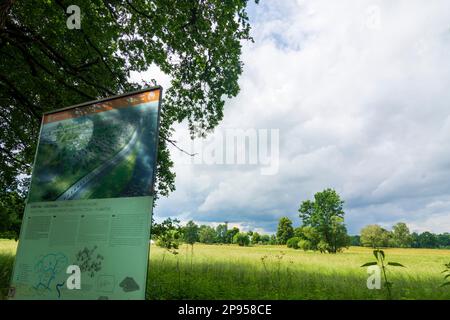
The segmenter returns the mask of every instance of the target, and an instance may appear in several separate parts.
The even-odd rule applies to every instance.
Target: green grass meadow
[[[387,290],[370,290],[366,288],[367,270],[359,266],[374,259],[371,248],[353,247],[335,255],[289,249],[284,246],[263,246],[241,247],[234,245],[212,245],[196,244],[192,253],[190,245],[182,245],[176,255],[154,245],[151,246],[147,294],[147,299],[387,299]],[[391,268],[388,272],[389,279],[393,284],[392,294],[394,299],[450,299],[450,287],[439,287],[444,282],[442,273],[444,263],[450,262],[450,250],[426,249],[397,249],[391,248],[385,250],[386,260],[402,263],[406,268]],[[8,240],[0,240],[0,295],[3,299],[6,294],[16,246],[16,242]]]

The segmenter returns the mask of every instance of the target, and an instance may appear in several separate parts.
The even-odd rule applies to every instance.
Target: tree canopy
[[[294,236],[294,230],[292,226],[292,221],[287,217],[280,217],[276,235],[278,243],[281,244],[286,244],[289,239]]]
[[[81,12],[81,29],[70,29],[65,25],[69,15],[65,11],[72,2],[64,0],[47,1],[37,0],[18,1],[5,0],[0,8],[0,194],[16,191],[23,196],[27,188],[27,179],[20,179],[30,174],[42,113],[48,111],[157,84],[159,79],[148,79],[142,83],[131,83],[130,73],[134,71],[144,71],[155,65],[171,78],[170,87],[165,89],[161,118],[156,187],[157,194],[165,195],[174,190],[175,175],[167,146],[174,142],[171,138],[174,123],[187,121],[191,136],[204,136],[216,126],[223,117],[224,98],[236,96],[239,90],[238,78],[242,71],[242,63],[240,59],[242,41],[251,40],[249,19],[246,12],[247,0],[196,0],[80,0],[76,2]]]
[[[344,222],[343,202],[335,190],[331,189],[326,189],[321,192],[317,192],[314,196],[314,201],[308,200],[302,202],[299,209],[299,215],[303,222],[303,226],[312,226],[319,235],[320,240],[318,244],[319,250],[323,251],[327,251],[331,253],[335,253],[348,246],[350,241]]]

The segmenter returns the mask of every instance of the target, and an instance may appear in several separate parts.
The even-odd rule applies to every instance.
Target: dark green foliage
[[[0,193],[0,238],[4,238],[17,239],[20,232],[21,220],[23,214],[25,197],[21,194],[17,192],[8,192],[6,193]]]
[[[279,222],[276,236],[278,244],[286,244],[287,240],[294,236],[294,230],[292,226],[292,221],[287,217],[283,217],[279,219]]]
[[[248,246],[250,243],[250,239],[247,233],[239,232],[233,238],[233,243],[237,244],[240,246]]]
[[[216,242],[216,232],[214,228],[210,227],[211,226],[201,225],[199,229],[199,241],[202,243],[211,244]]]
[[[305,251],[312,250],[314,248],[310,241],[305,239],[301,239],[298,243],[298,247],[301,249]]]
[[[296,236],[297,236],[303,240],[306,240],[307,249],[305,250],[314,250],[314,251],[318,249],[318,245],[321,239],[320,235],[314,227],[310,226],[303,226],[295,230],[297,231]]]
[[[275,235],[271,235],[270,238],[269,244],[272,245],[278,244],[277,243],[277,239]]]
[[[228,223],[226,222],[223,224],[219,224],[216,228],[216,242],[219,243],[227,243],[227,237],[228,227]]]
[[[233,243],[233,239],[236,234],[240,232],[239,228],[235,227],[234,226],[231,230],[227,230],[227,234],[226,243],[230,243],[229,244]]]
[[[314,201],[308,200],[302,202],[299,209],[299,215],[303,222],[303,225],[314,227],[320,237],[321,244],[320,251],[325,251],[331,253],[335,253],[340,251],[349,245],[349,240],[344,222],[344,218],[343,203],[336,191],[331,189],[325,189],[323,192],[317,192],[314,196]]]
[[[286,242],[288,248],[298,249],[299,247],[299,243],[302,239],[298,237],[293,237],[289,239],[288,238],[287,244]]]
[[[375,225],[369,225],[365,227],[361,230],[361,234],[360,239],[363,246],[375,248],[381,247],[385,247],[389,246],[391,236],[391,233],[378,225],[374,224]]]
[[[198,232],[199,232],[199,228],[197,224],[196,225],[192,220],[188,222],[184,228],[183,226],[183,238],[186,243],[191,245],[193,246],[195,242],[199,241],[199,237]]]
[[[393,226],[392,235],[392,246],[404,248],[410,247],[412,242],[412,238],[409,229],[405,223],[401,222],[399,222]]]
[[[432,248],[436,247],[438,243],[436,235],[430,232],[426,231],[418,235],[418,241],[420,245],[420,247],[425,248]]]
[[[177,250],[181,241],[182,237],[182,230],[179,224],[179,220],[175,219],[168,218],[160,224],[154,224],[152,232],[152,236],[156,241],[157,245],[164,248],[170,252],[170,253],[177,254]]]
[[[361,229],[361,234],[359,237],[360,245],[376,248],[379,247],[397,247],[406,248],[410,247],[415,248],[450,248],[450,233],[446,232],[441,234],[436,234],[426,231],[420,234],[415,232],[411,233],[405,223],[400,222],[393,226],[392,231],[387,230],[378,225],[368,225]],[[352,245],[358,245],[355,237],[359,236],[353,236],[352,239]]]
[[[361,246],[360,236],[358,235],[352,235],[354,236],[350,236],[350,245],[353,246]]]
[[[246,10],[247,0],[215,0],[197,1],[137,0],[129,1],[107,0],[101,1],[79,0],[75,3],[80,7],[82,18],[80,30],[69,30],[66,25],[67,14],[65,9],[74,2],[64,0],[48,1],[37,0],[17,1],[7,0],[1,7],[0,46],[0,195],[12,192],[26,193],[28,179],[18,179],[19,175],[30,173],[36,145],[42,113],[47,111],[142,88],[159,82],[153,79],[147,79],[142,83],[133,83],[128,79],[132,71],[146,71],[152,64],[171,77],[170,87],[165,89],[161,120],[160,135],[155,189],[158,195],[166,196],[175,189],[173,165],[167,145],[175,142],[171,140],[174,122],[188,121],[191,136],[206,136],[223,118],[224,100],[235,96],[239,93],[238,78],[242,71],[241,48],[243,42],[250,40],[250,26]]]
[[[261,235],[260,238],[260,243],[263,244],[269,244],[270,240],[270,235],[264,234],[265,235]]]
[[[253,232],[251,236],[251,243],[253,244],[257,244],[261,242],[261,237],[259,233],[257,232]]]

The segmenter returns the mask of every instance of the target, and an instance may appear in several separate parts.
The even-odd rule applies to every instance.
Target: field
[[[386,290],[368,290],[366,286],[367,269],[358,267],[363,263],[374,260],[371,250],[366,248],[352,247],[342,253],[334,255],[300,251],[280,246],[264,246],[240,247],[233,245],[209,245],[195,244],[192,255],[191,247],[186,245],[181,246],[176,256],[154,245],[151,246],[147,299],[386,299]],[[444,263],[450,262],[450,250],[424,249],[392,249],[385,249],[387,261],[401,262],[407,268],[393,268],[388,271],[388,277],[393,283],[393,299],[450,299],[450,287],[439,287],[443,280],[442,272]],[[0,240],[0,287],[3,288],[0,296],[5,294],[16,244],[14,241]]]

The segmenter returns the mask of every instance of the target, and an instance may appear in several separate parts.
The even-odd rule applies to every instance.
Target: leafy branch
[[[450,281],[447,280],[450,278],[450,262],[446,264],[443,265],[447,268],[442,272],[444,275],[444,280],[445,282],[440,286],[442,287],[450,285]]]

